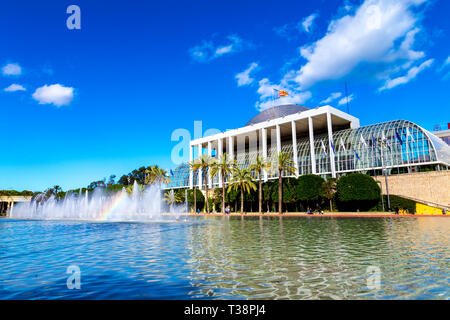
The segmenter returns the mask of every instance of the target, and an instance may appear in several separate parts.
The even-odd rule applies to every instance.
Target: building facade
[[[441,139],[446,143],[449,145],[450,145],[450,123],[448,123],[447,126],[448,129],[446,130],[441,130],[435,131],[432,133]]]
[[[360,127],[358,118],[329,106],[318,107],[313,109],[295,105],[283,105],[268,109],[255,116],[244,127],[190,141],[190,161],[205,154],[217,159],[223,152],[236,161],[237,165],[244,168],[255,162],[257,156],[267,159],[276,167],[278,153],[282,152],[290,154],[297,172],[293,176],[308,174],[316,174],[325,178],[336,177],[353,172],[361,172],[373,175],[380,174],[383,168],[390,174],[435,170],[448,170],[450,166],[450,147],[434,135],[416,124],[406,120],[396,120]],[[212,178],[208,172],[198,172],[195,177],[185,163],[174,170],[172,181],[167,188],[180,188],[191,187],[195,184],[201,187],[203,174],[208,174],[207,181],[210,188],[221,187],[222,178],[218,175]],[[265,180],[278,178],[278,170],[266,170],[263,175]]]

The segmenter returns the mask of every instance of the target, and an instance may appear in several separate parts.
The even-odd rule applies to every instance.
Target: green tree
[[[244,191],[248,193],[252,190],[256,190],[256,186],[250,170],[246,168],[242,169],[238,166],[235,166],[232,171],[232,175],[230,183],[228,187],[228,192],[233,189],[236,190],[240,189],[241,205],[241,214],[243,214],[244,208]]]
[[[128,185],[130,181],[130,177],[127,175],[122,175],[119,180],[118,183],[118,184],[123,185]]]
[[[335,178],[329,178],[325,181],[324,181],[322,186],[323,192],[323,196],[329,200],[330,210],[331,211],[333,211],[333,207],[332,202],[333,198],[334,198],[337,191],[337,179]]]
[[[259,214],[263,213],[262,212],[262,204],[263,198],[262,194],[263,190],[262,185],[262,171],[270,169],[271,165],[271,163],[265,159],[264,159],[259,156],[257,156],[255,163],[252,164],[249,168],[254,171],[257,175],[259,184],[258,186],[259,192]]]
[[[309,207],[310,203],[313,202],[317,204],[321,199],[323,194],[323,190],[322,187],[325,179],[317,175],[310,174],[304,175],[299,177],[297,181],[296,191],[300,201],[304,201],[307,203],[307,207]]]
[[[296,172],[296,168],[294,167],[294,163],[291,158],[291,155],[287,153],[281,152],[279,152],[278,155],[276,164],[278,172],[278,208],[279,214],[282,214],[282,202],[283,204],[282,198],[283,200],[282,194],[283,190],[282,185],[282,176],[284,172],[287,175],[295,174]]]
[[[368,175],[360,173],[353,173],[340,177],[337,183],[337,191],[338,205],[342,208],[353,211],[358,210],[367,210],[376,205],[380,198],[381,191],[378,185],[374,179]]]
[[[193,175],[193,186],[194,192],[192,192],[193,194],[193,199],[194,213],[198,212],[197,211],[197,202],[196,198],[197,192],[195,192],[196,188],[196,183],[197,163],[196,159],[193,160],[187,163],[188,166]]]
[[[203,182],[205,190],[206,206],[206,212],[209,213],[208,185],[207,180],[209,167],[210,168],[214,166],[214,159],[213,159],[208,155],[202,155],[201,157],[197,158],[197,160],[195,163],[197,170],[201,170],[203,174]]]
[[[219,172],[221,174],[222,190],[222,214],[226,213],[225,212],[225,180],[235,165],[235,161],[229,159],[226,153],[223,153],[216,162],[214,162],[212,166],[210,171],[211,175],[212,178],[216,176]]]
[[[190,206],[190,207],[194,206],[194,213],[196,213],[197,207],[201,209],[200,210],[203,208],[205,199],[202,193],[199,189],[195,188],[193,189],[188,190],[188,202]]]
[[[274,198],[273,197],[274,193],[276,193],[275,202],[278,197],[278,184],[271,180],[269,180],[263,184],[263,200],[266,202],[267,206],[267,210],[269,213],[271,202],[272,202]]]

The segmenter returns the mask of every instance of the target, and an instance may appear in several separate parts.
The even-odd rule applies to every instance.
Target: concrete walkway
[[[232,213],[228,215],[220,213],[209,213],[211,214],[204,213],[196,214],[192,213],[186,214],[181,214],[181,216],[202,216],[206,217],[211,216],[221,216],[244,217],[300,217],[307,218],[314,217],[312,218],[325,217],[348,218],[388,218],[423,217],[450,217],[450,215],[422,215],[402,214],[398,214],[382,212],[364,212],[360,213],[350,212],[335,212],[331,213],[327,213],[321,214],[316,213],[312,214],[300,213],[284,213],[281,215],[277,213],[265,213],[261,214],[255,213],[245,213],[242,215],[239,213]]]

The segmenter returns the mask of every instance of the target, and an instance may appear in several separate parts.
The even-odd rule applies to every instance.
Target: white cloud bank
[[[12,84],[6,88],[4,88],[4,91],[7,92],[26,91],[26,89],[21,85],[17,84]]]
[[[413,62],[425,56],[423,52],[413,51],[414,37],[420,30],[416,25],[418,20],[411,9],[422,4],[425,0],[366,0],[356,11],[354,15],[346,15],[330,22],[326,35],[317,41],[300,49],[301,56],[307,60],[306,64],[289,76],[295,75],[292,80],[298,83],[302,89],[308,88],[320,81],[332,79],[338,79],[348,74],[362,63],[383,64],[388,65],[402,61],[402,65],[406,61]]]
[[[290,94],[287,100],[291,102],[302,103],[310,98],[312,94],[307,90],[320,81],[341,79],[352,72],[356,72],[358,67],[369,67],[375,70],[370,77],[380,83],[379,91],[390,89],[413,80],[420,72],[431,66],[433,58],[423,62],[426,56],[424,52],[414,49],[416,35],[421,32],[420,19],[420,11],[427,0],[365,0],[361,5],[339,11],[345,15],[330,22],[327,31],[323,37],[316,41],[300,48],[300,58],[307,60],[299,68],[290,70],[285,73],[278,85],[273,84],[267,79],[260,80],[258,92],[260,97],[256,105],[257,109],[262,110],[271,106],[270,96],[266,94],[280,88],[287,90]],[[311,25],[307,24],[307,29],[310,30]]]
[[[2,67],[2,71],[3,75],[8,76],[17,76],[21,75],[22,71],[22,69],[20,65],[16,63],[9,63]]]
[[[216,44],[212,41],[203,40],[201,44],[193,47],[189,49],[189,53],[192,59],[198,62],[207,62],[215,59],[222,56],[243,50],[243,49],[252,45],[246,42],[237,35],[229,35],[226,39],[225,43],[220,45]]]
[[[73,99],[73,87],[65,87],[59,84],[48,85],[50,86],[45,85],[39,88],[33,93],[32,97],[41,104],[53,104],[59,107],[64,105],[68,105]]]
[[[258,64],[254,62],[250,64],[250,65],[246,70],[242,72],[237,74],[235,77],[237,79],[238,85],[239,86],[243,86],[250,85],[252,82],[253,84],[254,79],[250,77],[250,73],[255,70],[258,66]]]

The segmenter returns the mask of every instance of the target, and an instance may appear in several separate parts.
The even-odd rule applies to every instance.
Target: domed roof
[[[282,117],[300,112],[310,110],[309,108],[302,106],[291,104],[286,105],[281,105],[272,107],[261,112],[251,119],[246,125],[247,126],[266,121]]]

